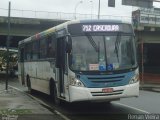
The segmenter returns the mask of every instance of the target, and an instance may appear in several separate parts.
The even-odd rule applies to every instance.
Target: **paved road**
[[[105,103],[96,103],[84,102],[76,104],[77,103],[71,104],[62,103],[62,106],[59,107],[55,106],[54,105],[47,95],[34,91],[33,96],[41,100],[50,107],[50,109],[54,108],[55,109],[72,120],[108,120],[106,119],[113,120],[120,120],[120,119],[124,120],[126,119],[127,120],[130,114],[141,114],[156,113],[160,113],[160,106],[159,102],[160,98],[160,93],[153,92],[147,91],[142,91],[141,89],[140,94],[141,95],[137,98],[126,98],[122,99],[119,101],[114,101],[109,104]],[[11,80],[9,81],[9,85],[22,89],[22,86],[18,83],[16,79],[15,80]]]
[[[140,90],[140,96],[137,98],[129,98],[120,100],[120,104],[121,103],[131,106],[141,109],[150,113],[159,113],[160,115],[160,92],[158,93],[159,92],[146,91]]]

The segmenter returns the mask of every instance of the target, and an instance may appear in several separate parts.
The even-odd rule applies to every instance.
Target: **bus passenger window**
[[[32,45],[33,44],[29,43],[27,45],[26,43],[25,50],[25,60],[31,60],[32,58],[32,51],[31,47],[32,49]]]
[[[35,41],[33,42],[32,51],[33,51],[32,56],[33,60],[37,60],[39,57],[39,41]]]
[[[45,38],[44,38],[40,40],[40,58],[46,58],[47,56],[47,42]]]
[[[20,48],[18,54],[18,61],[20,62],[24,62],[24,48]]]
[[[47,58],[55,58],[55,40],[57,39],[55,39],[51,36],[48,37],[47,50]]]

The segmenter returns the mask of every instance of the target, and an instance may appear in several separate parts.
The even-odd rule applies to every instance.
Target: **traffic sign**
[[[111,7],[115,7],[115,0],[108,0],[108,6]]]
[[[153,0],[122,0],[122,5],[133,6],[143,7],[148,8],[152,8],[153,6]]]

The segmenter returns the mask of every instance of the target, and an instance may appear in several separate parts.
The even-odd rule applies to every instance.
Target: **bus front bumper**
[[[70,86],[69,88],[70,94],[70,98],[69,102],[84,101],[111,101],[117,99],[128,97],[138,97],[139,95],[139,82],[136,83],[123,86],[113,87],[109,87],[112,88],[113,88],[113,92],[107,93],[109,92],[105,93],[101,90],[105,88],[90,88],[80,87]]]

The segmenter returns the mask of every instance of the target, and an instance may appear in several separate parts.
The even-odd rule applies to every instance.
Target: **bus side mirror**
[[[70,37],[71,36],[66,37],[68,38],[68,41],[66,43],[66,51],[67,53],[71,53],[72,47],[72,41]]]

